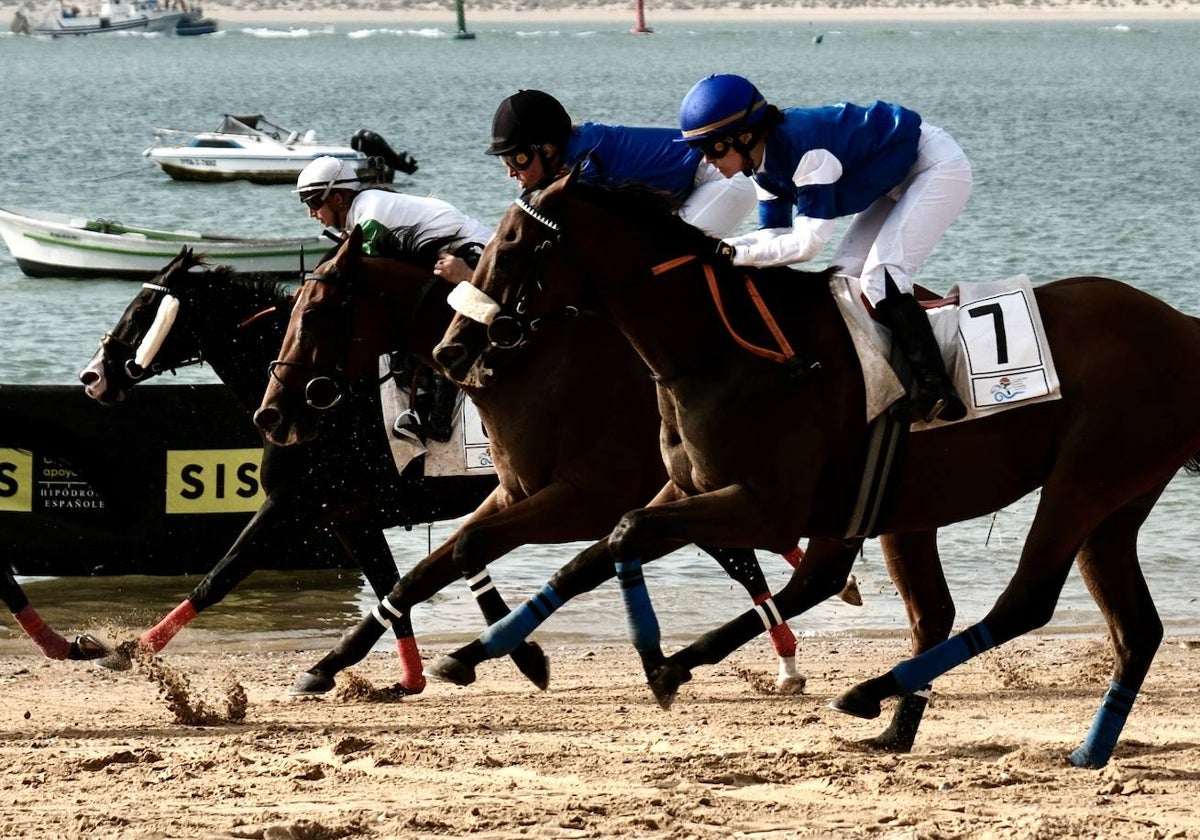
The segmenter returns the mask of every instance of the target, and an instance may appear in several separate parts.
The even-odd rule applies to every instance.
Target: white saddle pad
[[[963,422],[1021,406],[1061,398],[1060,385],[1031,284],[1024,274],[1004,280],[954,285],[947,298],[958,298],[958,303],[927,310],[947,366],[968,412]],[[889,338],[887,329],[872,319],[863,304],[858,279],[837,274],[831,281],[831,288],[854,341],[863,368],[867,394],[867,421],[872,420],[905,392],[887,361]],[[913,424],[914,431],[946,425],[943,421]]]
[[[445,442],[431,441],[424,443],[415,438],[396,436],[392,431],[396,418],[409,408],[411,396],[408,389],[401,388],[390,375],[380,385],[382,421],[397,470],[401,472],[417,457],[425,455],[424,475],[429,476],[455,476],[496,474],[490,455],[490,443],[476,406],[460,392],[453,418],[451,439]],[[382,356],[379,362],[380,377],[386,376],[389,371],[389,356]]]

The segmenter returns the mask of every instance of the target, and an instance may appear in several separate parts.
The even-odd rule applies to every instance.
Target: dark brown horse
[[[649,500],[667,478],[660,455],[654,385],[640,359],[606,318],[587,316],[541,321],[537,341],[494,349],[488,360],[501,374],[502,387],[468,388],[486,421],[501,482],[497,491],[443,547],[407,575],[372,616],[344,637],[334,662],[323,661],[297,682],[297,691],[328,690],[331,665],[342,667],[364,656],[381,630],[377,616],[407,612],[462,573],[476,590],[486,583],[486,563],[523,544],[560,542],[599,537],[607,532],[623,513]],[[315,433],[316,413],[305,405],[304,394],[368,367],[380,352],[402,345],[419,354],[429,354],[454,315],[444,300],[451,286],[401,271],[384,261],[357,258],[352,239],[334,261],[321,269],[322,281],[306,284],[298,299],[279,367],[258,416],[259,425],[280,443],[302,440]],[[481,658],[507,654],[566,599],[595,588],[618,572],[612,562],[597,563],[588,555],[562,568],[538,595],[493,627],[481,644]],[[911,564],[933,569],[934,579],[921,590],[929,597],[922,603],[903,592],[907,603],[924,617],[915,634],[924,647],[949,636],[954,611],[937,559],[933,533],[912,535],[884,543],[888,564]],[[777,615],[752,551],[707,549],[754,597],[759,624],[769,630],[781,659],[780,687],[794,681],[794,639]],[[899,708],[890,729],[875,742],[886,749],[909,749],[926,702],[918,697]],[[655,627],[643,648],[647,671],[656,670],[663,662]],[[575,364],[581,359],[602,374],[593,382],[577,375]],[[622,577],[622,586],[636,585],[641,573]]]
[[[759,271],[755,280],[784,331],[822,367],[807,378],[738,347],[719,315],[708,287],[706,265],[728,282],[742,274],[713,261],[715,241],[682,224],[648,199],[587,187],[568,176],[509,209],[474,276],[480,299],[493,303],[492,319],[510,336],[566,307],[589,306],[609,313],[654,373],[659,389],[670,479],[650,507],[626,515],[606,541],[616,563],[634,566],[689,542],[779,550],[810,534],[808,556],[775,602],[790,617],[834,593],[850,568],[855,548],[841,539],[850,514],[866,444],[863,377],[825,275],[783,269]],[[1140,291],[1113,280],[1083,276],[1044,285],[1035,291],[1061,383],[1061,398],[911,435],[880,530],[900,532],[933,528],[991,512],[1041,486],[1040,501],[1016,573],[992,610],[978,624],[836,699],[834,708],[863,717],[876,717],[883,698],[908,695],[965,660],[1049,622],[1073,559],[1108,623],[1116,660],[1112,684],[1083,744],[1069,756],[1077,766],[1106,764],[1163,633],[1137,560],[1136,533],[1168,482],[1181,466],[1200,467],[1200,323]],[[668,702],[696,665],[715,663],[759,632],[758,619],[747,613],[671,657],[653,682],[655,693]],[[459,318],[434,356],[456,377],[471,381],[481,326]],[[643,588],[628,588],[635,624],[653,617]],[[750,324],[749,308],[726,296],[733,323]],[[599,373],[579,365],[578,376],[593,380]]]
[[[467,389],[485,423],[500,484],[452,537],[399,582],[377,609],[343,637],[336,650],[297,681],[296,693],[322,692],[332,686],[331,672],[361,659],[381,633],[385,617],[405,614],[460,577],[466,578],[475,594],[495,594],[486,565],[522,545],[594,539],[607,532],[624,512],[649,500],[666,477],[657,450],[658,421],[653,386],[641,361],[607,319],[587,315],[572,323],[546,323],[544,340],[501,361],[508,371],[504,388]],[[402,348],[427,359],[454,315],[446,300],[452,284],[390,261],[362,257],[357,229],[300,290],[281,352],[256,422],[272,440],[285,445],[312,439],[321,415],[311,404],[333,402],[340,382],[372,367],[380,353]],[[766,583],[752,550],[712,551],[713,555],[769,615],[774,615]],[[791,688],[798,682],[794,669],[795,640],[785,622],[772,623],[772,639],[781,658],[780,687]],[[583,356],[605,371],[604,383],[586,383],[573,376],[568,361]],[[594,586],[613,575],[611,563],[590,586]],[[333,395],[313,400],[320,391]]]

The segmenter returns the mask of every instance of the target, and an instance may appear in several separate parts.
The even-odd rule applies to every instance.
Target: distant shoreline
[[[1112,0],[1071,0],[1030,3],[1007,0],[955,0],[951,3],[921,0],[851,0],[835,3],[800,2],[791,4],[695,3],[680,0],[666,8],[648,2],[645,12],[647,25],[674,23],[738,21],[851,22],[988,22],[992,21],[1125,23],[1200,20],[1200,0]],[[456,21],[451,1],[413,4],[407,0],[319,0],[203,2],[205,14],[220,21],[239,24],[278,23],[293,25],[351,23],[425,23],[439,26]],[[624,25],[635,20],[633,2],[596,2],[498,2],[466,0],[467,23],[606,23]],[[16,5],[0,4],[0,16],[10,21]]]
[[[670,23],[737,21],[795,21],[799,22],[874,21],[1097,21],[1110,22],[1133,21],[1200,20],[1200,2],[1062,2],[1030,3],[983,0],[976,2],[930,3],[919,0],[888,2],[863,1],[838,4],[798,3],[789,5],[687,4],[659,7],[647,2],[645,10],[646,24],[652,28],[655,22]],[[452,3],[418,7],[380,2],[326,4],[316,0],[307,0],[274,6],[237,0],[228,4],[204,3],[206,14],[234,22],[278,21],[327,23],[348,22],[430,22],[455,21]],[[466,2],[467,23],[632,23],[636,11],[633,3],[567,5],[550,3],[527,7],[514,4]]]

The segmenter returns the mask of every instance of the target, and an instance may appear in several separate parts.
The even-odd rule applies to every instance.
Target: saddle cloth
[[[413,437],[397,437],[392,430],[396,418],[410,407],[411,396],[408,389],[400,387],[390,372],[390,356],[384,355],[379,362],[382,420],[397,471],[401,473],[415,458],[425,455],[424,476],[459,476],[496,474],[490,455],[490,444],[477,409],[471,401],[459,392],[453,418],[451,439],[444,442],[430,440],[426,444]]]
[[[946,299],[958,301],[927,310],[946,365],[968,412],[962,423],[1013,408],[1061,398],[1060,385],[1030,280],[1023,274],[1005,280],[956,284]],[[887,360],[890,337],[888,330],[871,317],[863,302],[858,278],[835,274],[831,281],[831,289],[846,323],[862,365],[866,389],[867,423],[904,395],[904,389]],[[912,424],[911,430],[916,431],[947,425],[942,421]]]

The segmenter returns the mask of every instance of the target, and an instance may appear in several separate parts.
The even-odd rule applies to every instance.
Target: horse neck
[[[208,282],[198,282],[190,288],[185,305],[183,326],[194,337],[202,357],[224,384],[231,388],[239,402],[248,407],[257,407],[264,395],[267,383],[267,368],[283,339],[283,321],[275,318],[243,327],[244,322],[268,308],[282,302],[267,293],[266,288],[236,281],[231,275],[224,278],[208,278]]]
[[[423,273],[413,273],[402,281],[388,283],[385,299],[391,323],[392,336],[403,338],[407,344],[402,347],[388,345],[382,352],[393,350],[404,350],[435,367],[432,356],[433,348],[440,342],[455,313],[445,301],[454,285],[449,282]]]

